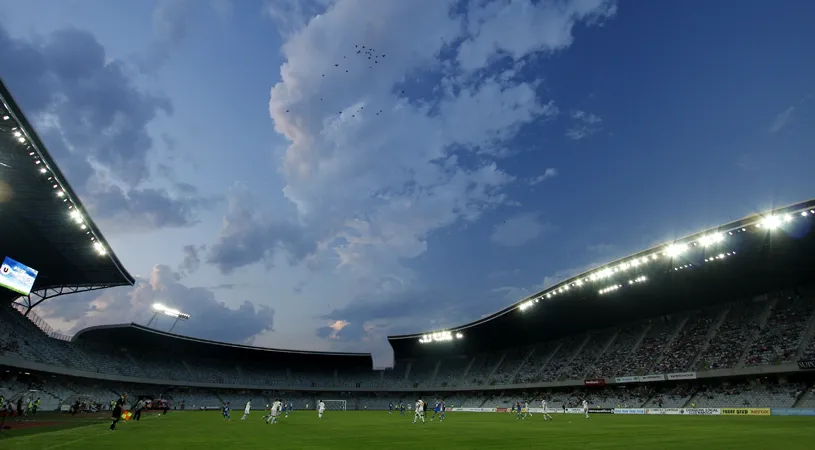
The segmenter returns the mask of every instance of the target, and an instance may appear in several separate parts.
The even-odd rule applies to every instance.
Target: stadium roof
[[[371,353],[353,353],[306,351],[267,348],[221,342],[178,335],[131,323],[127,324],[95,326],[78,331],[71,341],[99,346],[116,347],[126,347],[137,351],[150,352],[160,349],[163,355],[175,352],[180,355],[194,355],[202,357],[232,360],[250,358],[256,361],[271,357],[280,358],[304,364],[341,364],[345,366],[361,366],[370,369],[373,364]]]
[[[91,219],[34,129],[12,97],[4,82],[0,78],[0,203],[4,217],[0,222],[0,233],[3,237],[0,246],[0,258],[7,256],[39,271],[31,292],[38,298],[25,297],[27,307],[31,308],[44,299],[65,293],[133,284],[134,280],[111,250],[98,228]],[[21,296],[12,291],[0,288],[0,302],[10,301]]]
[[[754,215],[628,256],[563,281],[487,317],[454,328],[426,333],[392,336],[388,339],[398,358],[432,354],[472,353],[483,350],[542,341],[583,331],[603,328],[718,303],[727,302],[793,286],[813,283],[812,274],[815,270],[815,199],[805,202]]]

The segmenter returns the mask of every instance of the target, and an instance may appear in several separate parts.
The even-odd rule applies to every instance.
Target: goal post
[[[331,411],[347,411],[347,400],[322,400],[325,404],[326,410]]]

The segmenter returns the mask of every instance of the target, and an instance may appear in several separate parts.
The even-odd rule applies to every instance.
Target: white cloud
[[[606,0],[548,1],[533,2],[529,0],[500,0],[496,1],[470,1],[469,6],[468,36],[461,46],[458,55],[458,61],[464,70],[478,70],[488,65],[491,59],[499,55],[508,55],[517,60],[531,53],[551,53],[569,47],[573,41],[573,28],[580,21],[586,21],[590,23],[613,16],[616,12],[616,2]]]
[[[490,237],[491,241],[497,244],[510,247],[514,247],[522,245],[540,236],[545,231],[546,226],[540,223],[536,214],[522,214],[506,220],[502,223],[495,226]]]
[[[770,133],[776,133],[782,130],[790,124],[793,118],[796,108],[795,106],[791,106],[780,113],[775,117],[770,127]]]
[[[546,180],[554,177],[559,174],[558,170],[554,168],[546,168],[543,174],[539,175],[528,180],[528,185],[534,186],[541,183]]]
[[[181,274],[172,271],[168,266],[156,265],[147,280],[139,279],[134,287],[108,289],[100,294],[93,292],[66,296],[56,301],[45,303],[38,307],[37,313],[64,332],[70,334],[89,326],[114,323],[135,322],[146,323],[152,314],[150,305],[160,302],[189,314],[192,319],[179,326],[178,332],[188,335],[231,342],[250,343],[257,334],[273,330],[274,310],[264,305],[257,306],[248,300],[231,307],[217,300],[211,289],[199,287],[189,287],[180,283]]]
[[[597,115],[580,110],[574,110],[571,114],[572,123],[566,133],[566,136],[574,140],[580,140],[596,133],[601,130],[600,124],[603,120]]]
[[[557,112],[555,104],[536,95],[537,80],[521,82],[498,72],[475,84],[459,74],[439,54],[464,37],[457,59],[466,70],[486,66],[491,52],[485,42],[499,49],[510,49],[517,60],[530,53],[566,48],[572,41],[571,29],[577,20],[609,16],[614,10],[612,2],[583,1],[529,4],[541,20],[532,34],[519,34],[502,25],[508,15],[526,11],[517,7],[523,2],[470,3],[470,23],[466,25],[463,16],[452,13],[455,0],[383,1],[343,0],[333,3],[320,15],[311,19],[282,46],[286,62],[281,69],[281,80],[272,90],[270,109],[276,130],[290,141],[281,167],[287,183],[284,193],[297,207],[301,223],[322,238],[325,256],[336,255],[341,266],[373,279],[384,273],[408,281],[412,276],[399,261],[417,257],[426,250],[428,233],[463,220],[476,220],[483,211],[505,201],[504,188],[514,180],[483,152],[484,148],[500,149],[503,142],[513,137],[521,125]],[[443,74],[434,99],[405,82],[427,72]],[[481,156],[475,164],[462,164],[451,148]],[[355,53],[373,48],[371,60]]]

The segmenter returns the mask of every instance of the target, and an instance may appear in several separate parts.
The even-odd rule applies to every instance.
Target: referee
[[[123,411],[124,405],[127,399],[127,394],[123,393],[122,395],[115,403],[112,414],[112,421],[111,425],[109,429],[112,431],[116,430],[116,425],[121,418]]]

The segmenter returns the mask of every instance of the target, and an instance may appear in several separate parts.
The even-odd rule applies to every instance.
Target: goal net
[[[347,405],[347,400],[322,400],[325,404],[326,410],[333,411],[346,411]]]

